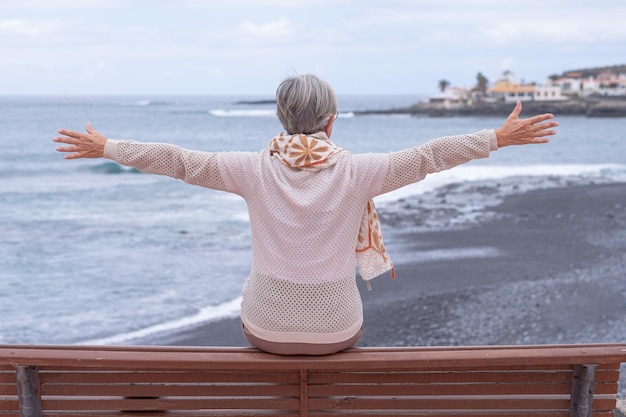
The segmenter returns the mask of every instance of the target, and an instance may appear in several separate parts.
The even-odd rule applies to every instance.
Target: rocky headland
[[[407,114],[416,116],[433,117],[478,116],[491,116],[506,117],[511,111],[515,103],[503,102],[486,102],[477,101],[470,104],[463,104],[449,107],[445,107],[440,103],[423,102],[414,104],[408,107],[400,108],[363,110],[352,112],[356,115],[383,114]],[[626,97],[622,98],[596,98],[574,99],[559,101],[523,101],[524,110],[533,113],[552,113],[561,116],[567,116],[571,115],[593,117],[626,117]]]

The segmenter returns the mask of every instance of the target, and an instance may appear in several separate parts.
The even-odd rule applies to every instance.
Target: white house
[[[561,86],[549,84],[545,84],[541,86],[535,86],[535,89],[533,93],[533,101],[557,101],[566,100],[569,98],[562,94]]]
[[[429,103],[433,104],[445,109],[454,109],[459,108],[463,106],[464,102],[468,97],[468,91],[465,89],[457,87],[449,87],[442,92],[433,96],[429,97]]]

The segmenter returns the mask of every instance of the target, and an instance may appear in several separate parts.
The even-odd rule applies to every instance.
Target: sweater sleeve
[[[131,141],[123,141],[108,139],[105,145],[104,157],[115,161],[123,165],[135,167],[143,172],[167,176],[182,180],[190,184],[197,185],[213,189],[227,191],[217,164],[217,153],[187,150],[174,145],[158,143],[143,143]]]
[[[443,137],[432,140],[420,146],[392,153],[390,159],[390,165],[384,181],[381,193],[385,193],[419,181],[425,178],[428,174],[446,170],[474,159],[487,158],[492,150],[497,150],[497,140],[494,130],[482,130],[477,133]]]

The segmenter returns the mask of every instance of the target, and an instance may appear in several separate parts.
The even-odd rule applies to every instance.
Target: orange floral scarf
[[[324,132],[319,132],[311,135],[298,134],[292,135],[286,135],[282,133],[271,140],[269,146],[270,153],[279,155],[283,163],[292,168],[322,169],[331,165],[330,158],[343,150],[330,141]],[[368,290],[372,290],[370,280],[390,270],[392,271],[392,278],[395,278],[395,272],[391,261],[384,246],[381,231],[379,218],[372,200],[369,200],[364,210],[355,250],[358,268],[361,276],[367,283]]]

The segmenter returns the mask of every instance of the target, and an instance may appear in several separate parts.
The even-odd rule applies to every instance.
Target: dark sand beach
[[[600,342],[626,342],[626,183],[577,185],[532,191],[506,196],[501,204],[488,208],[489,219],[463,227],[426,232],[397,230],[385,237],[395,263],[397,278],[392,281],[387,275],[373,280],[373,290],[368,292],[362,284],[365,322],[360,346],[482,345]],[[248,346],[241,334],[238,319],[226,319],[163,337],[150,343],[181,345]],[[620,398],[626,398],[626,367],[623,366]]]

